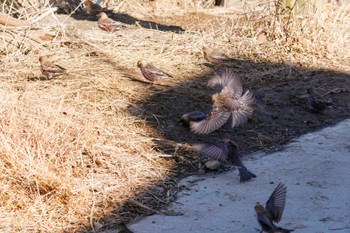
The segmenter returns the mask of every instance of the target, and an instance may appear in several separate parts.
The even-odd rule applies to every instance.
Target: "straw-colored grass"
[[[200,66],[203,62],[201,51],[203,46],[215,47],[235,58],[253,62],[279,64],[287,70],[293,66],[305,69],[331,69],[349,72],[350,30],[350,2],[346,1],[340,6],[333,4],[327,7],[328,11],[303,17],[291,14],[287,14],[278,20],[271,5],[265,4],[243,4],[237,12],[229,8],[194,8],[178,6],[182,11],[173,11],[161,1],[156,1],[149,5],[143,3],[131,4],[129,0],[121,6],[118,1],[119,10],[151,20],[152,5],[155,10],[151,21],[182,26],[186,31],[179,33],[151,30],[136,26],[114,34],[108,34],[99,30],[94,22],[76,22],[70,18],[63,25],[51,20],[49,24],[39,24],[47,31],[60,32],[54,42],[43,42],[22,31],[22,38],[2,39],[0,71],[0,172],[0,230],[6,232],[72,232],[91,228],[98,230],[100,225],[130,220],[140,215],[129,210],[135,206],[147,212],[173,199],[166,190],[176,190],[176,182],[172,182],[177,168],[175,159],[165,158],[164,152],[156,150],[155,141],[162,140],[162,134],[146,123],[144,109],[138,103],[155,92],[147,85],[133,81],[129,78],[142,79],[135,63],[143,57],[179,78],[169,85],[175,86],[210,69]],[[68,69],[68,74],[49,81],[41,79],[38,54],[51,54],[55,62]],[[243,63],[237,65],[242,77],[258,80],[279,70],[255,70]],[[11,28],[6,38],[11,38],[11,34],[18,32]],[[163,15],[159,15],[159,9],[167,9]],[[76,23],[74,27],[65,24]]]

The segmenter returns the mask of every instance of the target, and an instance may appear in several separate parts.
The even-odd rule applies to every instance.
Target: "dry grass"
[[[178,188],[172,179],[177,167],[176,160],[164,158],[164,152],[156,150],[155,140],[161,140],[163,135],[145,122],[144,109],[136,103],[154,93],[148,86],[128,79],[141,77],[135,65],[140,58],[146,58],[179,78],[169,85],[176,85],[210,69],[202,67],[203,60],[201,50],[203,46],[217,47],[233,57],[258,63],[282,64],[287,71],[293,66],[305,69],[334,69],[349,72],[350,30],[350,2],[346,1],[341,7],[334,5],[327,7],[328,11],[302,17],[290,14],[278,21],[270,5],[246,4],[238,13],[228,9],[191,9],[191,13],[165,12],[173,17],[161,17],[155,12],[156,18],[165,24],[177,24],[187,29],[182,34],[145,29],[137,26],[111,35],[102,32],[96,27],[79,28],[86,22],[80,22],[75,30],[60,24],[52,23],[44,27],[45,31],[61,32],[53,42],[41,42],[22,31],[23,37],[2,40],[5,45],[1,47],[0,118],[0,168],[1,202],[0,229],[7,232],[45,232],[80,231],[86,228],[98,228],[98,223],[128,221],[143,213],[130,212],[134,206],[146,205],[152,209],[170,201],[174,197],[163,190]],[[40,80],[40,70],[37,53],[51,53],[57,63],[68,69],[69,74],[50,81]],[[244,63],[236,65],[244,77],[256,80],[279,71],[274,70],[254,70]],[[146,5],[125,3],[120,9],[132,14],[139,8],[138,16],[146,20],[151,9]],[[157,2],[156,9],[164,9],[164,4]],[[262,32],[267,40],[257,39]]]

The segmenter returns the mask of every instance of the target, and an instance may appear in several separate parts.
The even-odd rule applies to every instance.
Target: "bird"
[[[232,61],[233,59],[224,54],[219,52],[212,49],[211,49],[204,47],[203,50],[203,54],[205,59],[210,62],[216,65],[219,65],[223,63],[228,61]]]
[[[193,111],[182,115],[180,119],[180,120],[185,127],[190,128],[191,121],[192,122],[197,122],[205,119],[208,115],[209,114],[199,111]]]
[[[140,67],[141,72],[146,79],[151,82],[155,82],[162,79],[172,78],[172,76],[159,69],[152,64],[148,62],[145,60],[139,60],[137,64],[138,67]]]
[[[47,55],[42,55],[44,56],[40,56],[39,59],[41,66],[41,71],[44,76],[49,79],[63,74],[66,73],[66,69],[58,65],[54,64],[54,62],[50,61]]]
[[[204,120],[197,122],[192,122],[190,126],[192,132],[199,134],[207,134],[212,132],[224,125],[231,115],[232,117],[231,127],[233,128],[244,124],[252,114],[254,112],[255,98],[252,92],[248,90],[243,94],[243,87],[240,79],[231,68],[223,67],[215,71],[214,75],[208,82],[208,86],[212,88],[220,88],[221,91],[212,95],[212,99],[213,103],[211,112]]]
[[[101,12],[103,12],[103,8],[98,4],[93,3],[91,0],[87,0],[84,2],[85,10],[86,14],[94,16]]]
[[[133,233],[132,231],[128,229],[125,223],[121,223],[117,225],[117,232],[120,233]]]
[[[273,233],[278,232],[289,233],[295,230],[286,229],[276,226],[275,223],[278,223],[281,219],[284,209],[286,201],[286,197],[287,189],[283,183],[279,183],[272,193],[267,202],[265,207],[259,203],[256,204],[254,208],[256,212],[257,216],[257,220],[261,227],[260,233],[264,232]]]
[[[238,152],[238,147],[236,143],[231,140],[228,139],[212,143],[198,143],[193,145],[192,148],[197,151],[201,154],[208,157],[221,162],[232,162],[238,169],[240,178],[240,182],[245,182],[249,181],[253,178],[258,177],[253,173],[251,172],[244,166],[242,161]]]
[[[312,112],[317,113],[321,113],[332,103],[323,99],[322,98],[320,94],[316,92],[316,90],[312,87],[311,87],[307,89],[306,102],[307,109],[308,109]]]
[[[98,26],[103,30],[107,31],[108,32],[114,32],[122,29],[123,28],[123,24],[120,22],[115,21],[107,16],[105,12],[101,12],[97,14],[98,18],[99,18],[98,22]]]

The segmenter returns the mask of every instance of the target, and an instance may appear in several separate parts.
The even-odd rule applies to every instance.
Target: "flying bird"
[[[257,216],[257,220],[261,227],[260,233],[264,232],[273,233],[280,232],[285,233],[289,233],[295,230],[286,229],[276,226],[275,223],[278,223],[281,219],[284,209],[286,201],[286,197],[287,189],[283,183],[279,183],[275,189],[272,193],[267,202],[265,207],[258,203],[254,206]]]
[[[214,75],[208,82],[208,86],[212,88],[220,88],[221,91],[212,95],[212,100],[213,102],[212,109],[208,117],[201,121],[197,122],[192,122],[190,126],[192,132],[199,134],[207,134],[216,130],[226,123],[231,114],[232,118],[231,127],[233,128],[244,124],[252,114],[254,112],[255,98],[252,92],[248,90],[243,94],[243,87],[240,78],[236,75],[232,69],[225,67],[226,68],[221,68],[215,71]]]
[[[146,79],[152,82],[155,82],[159,80],[168,78],[172,78],[173,77],[159,69],[150,63],[144,60],[139,60],[137,64],[138,67],[140,67],[141,72]]]
[[[45,56],[40,56],[39,59],[41,66],[41,71],[44,76],[49,79],[63,74],[66,73],[66,69],[58,65],[54,64],[54,62],[50,61],[48,57],[49,56],[43,55]]]
[[[90,15],[94,15],[94,16],[101,12],[103,12],[103,8],[98,4],[93,3],[91,0],[87,0],[84,2],[85,10],[86,14]]]
[[[256,175],[248,170],[243,164],[239,154],[237,145],[232,141],[230,140],[224,140],[219,142],[211,143],[201,143],[195,144],[191,147],[203,155],[218,161],[223,162],[232,162],[238,169],[240,177],[240,182],[245,182],[249,181],[253,178],[256,178]]]
[[[224,54],[219,52],[212,49],[207,48],[203,48],[203,54],[205,59],[210,62],[216,65],[220,65],[221,64],[228,61],[232,61],[232,58],[231,58]]]
[[[115,21],[107,16],[105,12],[101,12],[97,14],[98,18],[99,16],[98,25],[102,30],[104,30],[108,32],[114,32],[122,29],[123,28],[123,24],[120,22]]]

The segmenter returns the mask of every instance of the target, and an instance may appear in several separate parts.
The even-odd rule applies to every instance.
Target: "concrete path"
[[[137,233],[185,233],[189,232],[208,233],[216,232],[225,233],[257,233],[259,228],[253,207],[257,201],[265,203],[271,193],[280,181],[287,185],[287,203],[282,219],[278,225],[282,227],[293,229],[297,232],[308,233],[350,233],[350,119],[340,123],[333,127],[326,128],[320,131],[307,134],[297,139],[291,143],[282,151],[270,154],[256,153],[245,157],[244,161],[249,170],[253,171],[258,177],[249,183],[239,183],[238,171],[236,169],[220,174],[208,173],[202,176],[189,177],[180,183],[188,188],[178,194],[178,200],[166,209],[181,214],[177,216],[170,216],[154,215],[143,218],[129,225],[130,229]]]

